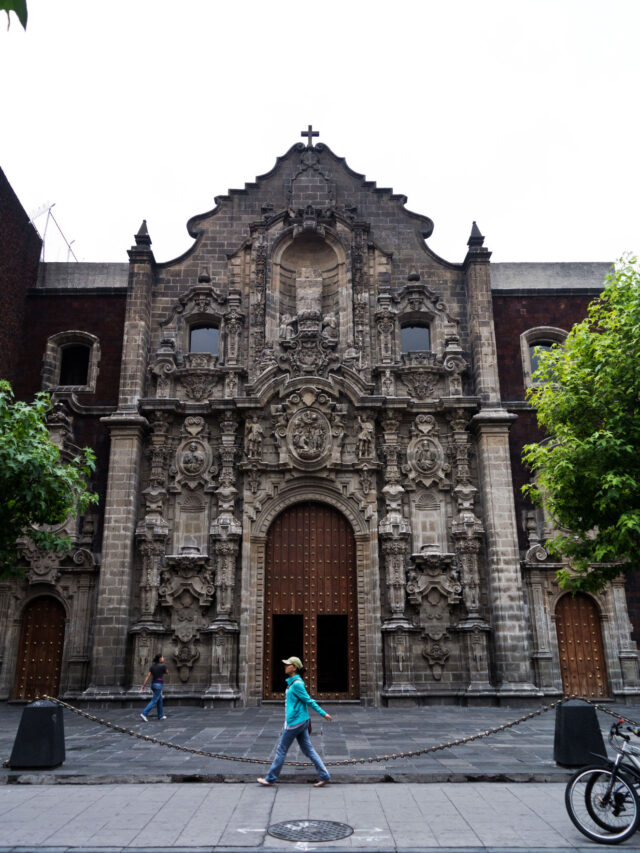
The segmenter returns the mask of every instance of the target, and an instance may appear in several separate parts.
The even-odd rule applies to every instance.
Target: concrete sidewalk
[[[435,850],[462,851],[541,851],[609,849],[607,845],[595,845],[576,831],[565,810],[563,784],[438,783],[430,784],[337,785],[319,789],[303,784],[262,788],[255,784],[48,786],[6,786],[0,789],[0,853],[11,851],[50,853],[92,851],[96,853],[145,852],[202,853],[265,849],[270,853],[287,850],[373,851],[380,853],[391,851],[430,853]],[[268,835],[267,826],[292,820],[325,820],[343,822],[354,829],[350,836],[334,842],[286,842]],[[635,837],[617,849],[640,850]]]
[[[99,716],[137,732],[201,750],[266,761],[264,765],[218,760],[175,750],[119,733],[65,710],[66,762],[58,769],[39,771],[1,769],[0,783],[138,783],[190,781],[197,782],[252,782],[264,772],[274,753],[282,722],[282,705],[220,710],[166,705],[167,721],[150,718],[148,723],[141,721],[138,710],[118,708],[97,712]],[[553,762],[554,710],[486,738],[424,756],[330,768],[335,783],[503,781],[565,781],[571,773]],[[327,705],[335,719],[331,724],[314,715],[314,745],[326,761],[340,761],[415,750],[452,741],[511,721],[531,710],[522,708],[470,708],[446,706],[426,706],[401,709],[367,708],[357,705]],[[9,757],[23,708],[0,704],[0,759]],[[281,783],[311,780],[313,768],[285,768]],[[640,719],[640,707],[626,706],[615,709],[631,719]],[[598,717],[604,732],[608,731],[613,718],[600,712]],[[287,757],[293,761],[305,761],[295,744]]]

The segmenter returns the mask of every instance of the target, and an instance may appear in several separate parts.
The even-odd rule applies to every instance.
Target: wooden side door
[[[14,699],[32,700],[44,694],[57,696],[59,691],[65,632],[65,611],[63,605],[52,596],[42,596],[31,601],[24,609],[13,694]]]
[[[347,519],[333,507],[323,503],[305,502],[289,507],[274,520],[267,537],[264,640],[264,698],[281,698],[285,687],[282,659],[293,655],[301,657],[306,667],[304,677],[310,694],[321,699],[357,699],[359,695],[359,677],[355,556],[355,538]]]
[[[560,598],[556,607],[556,626],[564,694],[574,694],[590,698],[602,698],[608,695],[608,683],[600,621],[596,605],[588,596],[581,594],[572,595],[568,594]]]

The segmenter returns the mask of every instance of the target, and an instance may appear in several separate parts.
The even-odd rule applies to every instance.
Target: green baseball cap
[[[302,661],[297,657],[293,656],[282,661],[285,665],[286,664],[292,665],[296,667],[296,669],[301,670],[303,667]]]

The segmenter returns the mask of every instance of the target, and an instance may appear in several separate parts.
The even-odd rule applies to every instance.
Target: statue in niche
[[[291,314],[286,313],[282,315],[279,330],[279,337],[281,341],[289,341],[293,339],[295,335],[295,331],[293,326],[295,319]]]
[[[354,345],[353,341],[349,341],[343,355],[343,364],[352,369],[356,369],[359,359],[359,353]]]
[[[200,450],[199,444],[195,442],[190,442],[185,450],[182,462],[182,467],[187,474],[194,475],[200,472],[205,462],[205,456]]]
[[[336,316],[334,312],[330,312],[323,318],[322,325],[322,336],[323,340],[330,344],[335,344],[338,339],[338,325]]]
[[[360,429],[357,436],[357,449],[359,458],[370,458],[373,454],[375,439],[375,427],[373,421],[365,417],[358,416],[358,420],[360,425]]]
[[[256,416],[253,416],[252,420],[246,424],[245,433],[245,451],[248,457],[253,458],[257,458],[261,456],[262,444],[264,437],[264,431]]]

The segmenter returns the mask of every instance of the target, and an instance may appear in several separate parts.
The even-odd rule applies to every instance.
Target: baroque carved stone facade
[[[512,475],[509,431],[517,415],[501,393],[489,250],[474,223],[463,263],[446,263],[426,246],[433,222],[406,209],[405,198],[366,181],[323,145],[297,144],[256,182],[216,199],[216,208],[189,221],[194,247],[173,262],[156,264],[145,223],[130,249],[117,404],[103,407],[60,389],[66,408],[51,429],[71,433],[70,418],[98,417],[111,438],[99,546],[89,517],[74,532],[74,552],[62,561],[26,551],[27,580],[0,587],[0,626],[6,628],[0,699],[11,694],[22,609],[33,587],[64,602],[69,612],[61,694],[91,700],[133,699],[155,652],[162,649],[174,675],[166,690],[183,701],[257,703],[274,691],[265,651],[266,626],[294,625],[277,619],[296,616],[279,572],[287,548],[297,549],[306,624],[290,630],[319,666],[346,624],[340,573],[350,573],[357,601],[344,634],[351,666],[358,666],[357,695],[365,703],[494,702],[559,694],[563,687],[553,623],[558,590],[536,525],[522,518]],[[639,691],[637,658],[620,583],[612,585],[597,603],[603,620],[610,693],[629,695]],[[342,515],[353,532],[353,560],[319,568],[331,536],[314,521],[318,504]],[[308,507],[310,539],[290,542],[270,539],[274,519],[295,506]],[[318,675],[318,695],[336,699],[348,697],[338,681]],[[413,351],[402,344],[410,329],[428,330],[428,348]],[[216,345],[203,353],[193,346],[193,332],[207,329]],[[316,603],[309,579],[325,572]],[[265,595],[268,578],[276,578],[273,601]]]

